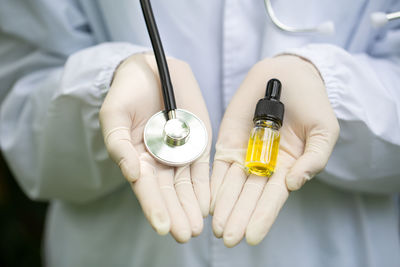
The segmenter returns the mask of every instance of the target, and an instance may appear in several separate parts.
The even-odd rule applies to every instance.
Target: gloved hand
[[[296,56],[284,55],[258,62],[251,70],[234,96],[225,113],[220,129],[218,138],[211,182],[211,193],[212,197],[211,210],[213,217],[213,232],[218,237],[223,237],[225,245],[229,247],[235,246],[245,235],[248,243],[252,245],[258,244],[266,235],[291,191],[299,189],[303,184],[324,168],[338,137],[339,125],[329,102],[323,81],[315,67],[309,62]],[[281,135],[280,148],[275,173],[269,178],[246,174],[244,167],[244,161],[250,132],[253,127],[253,117],[257,101],[265,96],[266,82],[272,78],[278,78],[282,83],[281,101],[285,104],[285,114],[282,127],[280,131]]]
[[[203,227],[203,217],[207,216],[209,212],[210,195],[209,184],[209,155],[211,140],[201,158],[190,165],[182,167],[170,167],[157,162],[145,149],[143,138],[144,127],[149,118],[157,112],[164,109],[156,61],[152,54],[136,54],[125,60],[117,69],[110,89],[100,110],[100,122],[106,146],[110,156],[119,166],[123,174],[130,184],[140,203],[146,218],[157,232],[162,235],[166,234],[170,231],[173,237],[179,242],[186,242],[193,236],[199,235]],[[167,59],[178,107],[188,110],[198,116],[205,123],[209,136],[211,137],[211,128],[208,113],[200,89],[188,64],[175,59]]]

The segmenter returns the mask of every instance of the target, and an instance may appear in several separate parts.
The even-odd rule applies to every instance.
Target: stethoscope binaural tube
[[[314,27],[306,28],[295,27],[289,26],[281,22],[277,17],[272,7],[271,0],[264,0],[265,7],[268,15],[275,26],[279,29],[286,32],[297,33],[317,33],[330,35],[334,34],[335,30],[335,24],[331,21],[327,21],[320,24]],[[374,27],[377,28],[381,27],[390,21],[400,19],[400,11],[396,12],[390,13],[379,12],[375,12],[371,14],[371,22]]]
[[[294,27],[289,26],[281,22],[276,16],[274,11],[272,7],[271,0],[264,0],[264,2],[266,10],[274,25],[281,30],[286,32],[297,33],[318,33],[330,35],[334,34],[335,30],[334,22],[330,21],[326,21],[315,27],[306,28]]]
[[[146,124],[143,136],[145,145],[147,150],[155,159],[164,164],[172,166],[180,166],[188,164],[196,160],[203,154],[208,142],[208,136],[206,128],[202,121],[191,112],[177,108],[175,100],[174,92],[164,51],[151,6],[150,0],[140,0],[142,10],[158,67],[165,110],[158,112],[151,117]]]

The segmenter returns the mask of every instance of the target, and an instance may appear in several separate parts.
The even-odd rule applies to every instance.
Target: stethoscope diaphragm
[[[208,142],[208,136],[206,128],[203,122],[191,112],[181,109],[175,109],[175,118],[169,120],[165,111],[161,111],[153,115],[146,124],[144,131],[144,142],[147,150],[157,161],[170,166],[182,166],[190,163],[196,160],[203,154]]]

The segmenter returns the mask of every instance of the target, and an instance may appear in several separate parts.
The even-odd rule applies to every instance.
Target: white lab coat
[[[108,158],[99,128],[98,113],[116,66],[130,54],[147,50],[151,47],[137,0],[98,1],[0,0],[0,140],[2,152],[24,191],[32,198],[51,201],[47,218],[45,240],[45,260],[48,266],[66,267],[111,266],[216,266],[316,266],[400,266],[399,213],[397,194],[400,190],[400,22],[395,20],[380,30],[372,28],[368,17],[372,11],[400,11],[400,0],[290,0],[272,1],[276,15],[287,24],[298,26],[313,26],[330,19],[336,24],[336,34],[332,36],[313,34],[289,34],[276,29],[266,15],[262,0],[189,0],[151,1],[167,54],[186,61],[190,64],[201,86],[211,117],[215,142],[219,124],[225,107],[251,66],[261,59],[284,52],[303,56],[315,64],[323,76],[330,101],[341,126],[340,138],[325,171],[299,191],[292,193],[267,237],[259,246],[251,247],[244,242],[232,249],[225,248],[222,241],[212,236],[209,217],[202,235],[183,245],[176,243],[170,236],[160,237],[149,226],[134,195],[115,164]]]

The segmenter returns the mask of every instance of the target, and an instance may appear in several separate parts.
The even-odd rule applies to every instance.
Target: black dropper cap
[[[255,122],[261,119],[271,120],[277,123],[282,127],[282,123],[284,114],[284,106],[282,102],[280,102],[281,88],[281,82],[277,79],[272,79],[268,81],[266,88],[265,98],[259,100],[256,106],[255,112],[253,120]]]

